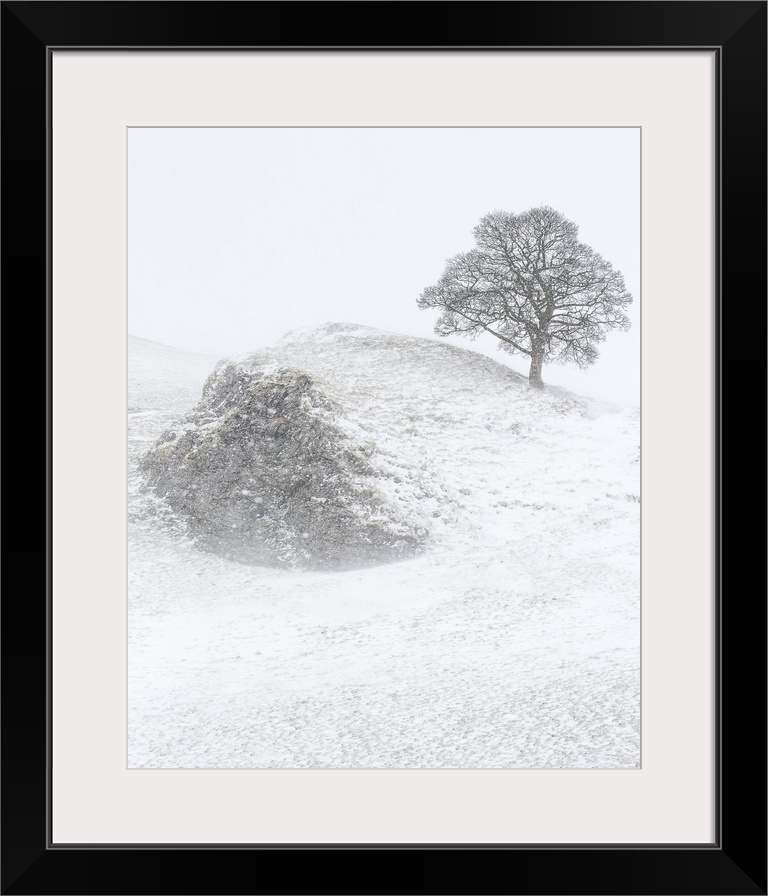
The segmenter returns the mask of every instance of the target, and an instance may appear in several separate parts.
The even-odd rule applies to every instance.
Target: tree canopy
[[[598,358],[596,344],[604,340],[609,329],[627,330],[631,324],[623,309],[633,302],[620,272],[591,248],[578,241],[578,227],[553,208],[544,205],[518,214],[498,210],[485,215],[474,229],[475,248],[450,258],[438,282],[426,288],[418,299],[418,307],[441,309],[435,328],[437,335],[463,334],[473,338],[486,331],[499,339],[501,349],[531,358],[529,384],[542,387],[541,373],[544,362],[573,363],[584,369]]]

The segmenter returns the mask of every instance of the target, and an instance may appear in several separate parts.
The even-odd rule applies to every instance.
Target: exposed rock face
[[[401,518],[377,488],[377,472],[369,461],[376,445],[349,436],[340,407],[326,395],[320,381],[293,367],[253,360],[220,363],[205,384],[202,397],[195,409],[159,439],[140,464],[148,483],[186,524],[188,532],[202,548],[238,561],[261,565],[333,570],[357,568],[405,559],[419,553],[427,532]]]

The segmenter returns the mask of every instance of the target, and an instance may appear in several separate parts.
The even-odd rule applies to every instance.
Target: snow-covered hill
[[[377,447],[371,458],[388,501],[429,535],[420,557],[348,572],[305,572],[240,564],[196,549],[167,505],[142,491],[137,463],[156,438],[194,406],[216,361],[131,337],[129,351],[129,767],[628,768],[639,763],[639,411],[600,404],[554,389],[530,390],[524,378],[483,355],[444,344],[342,323],[290,333],[279,344],[242,360],[261,369],[284,366],[307,371],[341,409],[348,438]]]

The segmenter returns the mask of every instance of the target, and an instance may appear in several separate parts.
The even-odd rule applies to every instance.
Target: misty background
[[[422,290],[438,280],[449,257],[473,247],[472,229],[486,213],[498,208],[517,213],[537,205],[550,205],[579,225],[579,238],[621,271],[634,301],[627,311],[633,325],[627,333],[611,333],[599,347],[600,358],[589,370],[544,364],[543,381],[597,398],[638,406],[640,399],[640,128],[130,128],[128,134],[128,333],[218,358],[249,352],[277,342],[288,330],[331,322],[350,322],[451,343],[483,353],[527,376],[529,359],[500,351],[494,338],[435,337],[433,327],[439,311],[420,311],[415,303]]]

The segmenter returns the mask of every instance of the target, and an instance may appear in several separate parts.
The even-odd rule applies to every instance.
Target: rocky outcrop
[[[376,485],[381,476],[370,461],[377,448],[372,442],[352,437],[341,408],[327,396],[321,381],[300,369],[254,359],[220,363],[206,382],[201,400],[191,413],[161,436],[139,465],[148,484],[185,524],[187,532],[201,548],[244,563],[321,570],[353,569],[409,558],[419,553],[427,532],[401,518]]]

